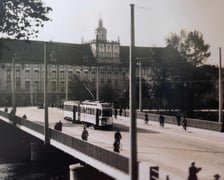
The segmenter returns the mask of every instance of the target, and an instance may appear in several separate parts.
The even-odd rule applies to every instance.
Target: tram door
[[[99,120],[100,110],[98,109],[96,109],[96,126],[99,126]]]
[[[77,106],[76,108],[76,106],[73,106],[73,121],[77,120],[76,119]]]

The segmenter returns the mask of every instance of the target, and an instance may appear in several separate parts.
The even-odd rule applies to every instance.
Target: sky
[[[49,15],[51,21],[46,22],[44,27],[40,31],[37,40],[73,43],[89,42],[95,38],[95,30],[98,26],[98,22],[100,18],[103,20],[103,25],[107,30],[107,40],[117,40],[119,37],[121,45],[130,45],[130,4],[134,4],[135,22],[135,46],[160,47],[165,47],[165,38],[171,34],[169,33],[180,33],[181,29],[188,31],[192,31],[196,30],[202,33],[205,43],[209,44],[210,46],[211,57],[207,60],[207,63],[217,65],[219,62],[219,47],[222,47],[222,55],[224,58],[224,15],[223,11],[224,7],[224,0],[62,0],[42,0],[46,5],[50,6],[53,10]]]

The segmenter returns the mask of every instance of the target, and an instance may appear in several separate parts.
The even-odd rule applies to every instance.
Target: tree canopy
[[[185,30],[181,30],[180,35],[179,35],[175,33],[171,33],[166,39],[166,41],[167,47],[171,47],[177,50],[186,61],[190,63],[194,66],[202,65],[205,60],[210,56],[209,47],[211,47],[207,44],[205,42],[203,38],[203,34],[195,30],[196,31],[186,32]]]
[[[39,28],[42,27],[44,22],[50,20],[47,16],[48,13],[52,10],[51,8],[44,5],[41,0],[1,0],[0,3],[0,32],[6,37],[14,38],[18,39],[23,38],[28,39],[31,37],[37,37],[37,33],[39,32]]]

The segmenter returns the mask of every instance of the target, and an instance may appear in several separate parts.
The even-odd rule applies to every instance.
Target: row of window
[[[104,78],[106,74],[108,78],[111,78],[112,74],[111,72],[105,72],[101,71],[99,75],[99,76],[103,78]],[[34,70],[33,77],[35,79],[39,79],[41,74],[39,70]],[[53,72],[49,72],[49,78],[56,79],[57,75],[57,72],[55,71],[51,71]],[[12,72],[9,68],[6,72],[6,79],[11,79]],[[25,79],[31,79],[31,74],[30,70],[26,70],[25,73]],[[64,71],[60,71],[59,77],[61,78],[59,79],[65,79],[65,76],[66,72]],[[16,79],[21,78],[21,72],[20,70],[16,70]],[[73,72],[71,71],[69,71],[68,74],[68,79],[71,80],[73,76]],[[88,78],[89,74],[89,72],[88,71],[84,71],[84,75],[83,76],[84,78]],[[96,77],[96,72],[92,72],[92,77],[94,81]],[[122,77],[120,77],[124,80],[126,76],[126,73],[124,72],[122,72]],[[80,77],[82,72],[78,71],[77,70],[76,75]],[[118,78],[118,72],[114,72],[115,79],[116,78]]]
[[[33,67],[34,69],[37,68],[39,69],[40,68],[44,69],[44,64],[15,64],[16,68],[18,67],[18,68],[20,67],[25,68],[29,68]],[[58,66],[60,70],[63,69],[71,70],[72,69],[72,65],[59,65],[59,66],[55,64],[49,64],[48,67],[50,69],[56,69]],[[2,64],[2,68],[11,68],[12,66],[12,64],[10,63],[6,63],[8,64]]]
[[[100,49],[103,49],[104,47],[108,49],[113,49],[111,48],[118,49],[119,47],[120,46],[116,45],[102,44],[101,44],[99,45]]]
[[[65,91],[65,84],[64,82],[60,82],[57,88],[57,83],[55,82],[50,82],[52,83],[48,83],[48,88],[49,90],[54,92],[58,91],[63,92]],[[18,90],[25,89],[23,90],[30,91],[31,89],[31,83],[30,81],[26,81],[23,88],[21,81],[16,81],[16,89]],[[33,91],[40,91],[44,86],[42,83],[42,88],[40,82],[36,81],[34,83],[33,81],[32,87]],[[7,81],[6,84],[6,90],[9,91],[11,90],[12,86],[12,85],[11,81]]]
[[[96,114],[96,109],[95,108],[91,108],[81,107],[81,113],[89,114],[94,115]]]
[[[115,53],[114,51],[114,53],[108,52],[104,52],[100,51],[99,54],[100,57],[104,57],[115,58],[119,58],[119,53]]]

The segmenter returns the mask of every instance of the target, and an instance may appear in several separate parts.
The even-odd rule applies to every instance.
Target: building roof
[[[36,41],[14,40],[7,40],[3,39],[5,40],[1,40],[0,51],[1,51],[0,60],[2,62],[11,62],[12,58],[15,54],[16,53],[18,58],[16,62],[27,63],[43,63],[44,61],[44,45],[46,42],[47,59],[50,64],[71,64],[83,65],[87,64],[90,65],[95,63],[95,61],[89,45],[87,44],[70,44],[66,43],[48,42]]]
[[[96,62],[94,58],[89,44],[75,44],[52,42],[34,41],[16,40],[2,39],[0,42],[0,62],[11,62],[14,55],[17,54],[17,62],[24,63],[39,63],[44,64],[44,45],[46,42],[47,52],[47,59],[49,64],[58,64],[81,65],[96,65]],[[149,63],[153,60],[157,60],[165,55],[167,48],[147,47],[136,47],[135,50],[136,58],[143,58],[145,63]],[[120,46],[120,53],[121,63],[117,66],[128,64],[129,62],[129,46]],[[97,64],[100,65],[106,65],[104,64]]]
[[[151,64],[152,61],[156,61],[156,60],[160,59],[165,56],[166,50],[166,48],[160,47],[135,47],[135,55],[137,60],[140,59],[146,64]],[[120,57],[123,63],[125,60],[128,64],[129,60],[129,56],[130,50],[129,46],[120,46]]]

